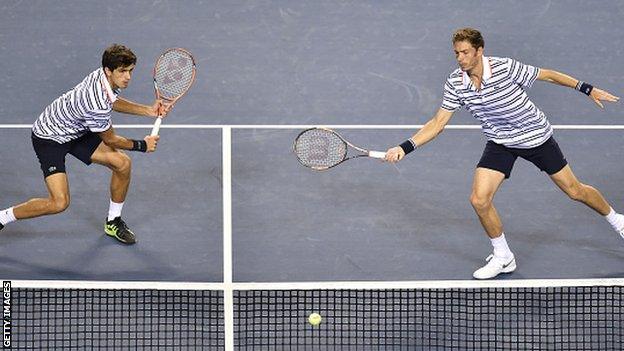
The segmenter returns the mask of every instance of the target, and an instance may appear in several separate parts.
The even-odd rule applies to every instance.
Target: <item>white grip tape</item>
[[[386,152],[376,151],[369,151],[368,156],[373,158],[384,159],[386,155]]]
[[[150,135],[153,136],[158,135],[159,131],[162,121],[162,117],[158,117],[155,122],[152,130]]]

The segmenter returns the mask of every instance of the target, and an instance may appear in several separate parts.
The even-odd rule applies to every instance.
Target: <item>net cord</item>
[[[10,280],[13,287],[20,288],[92,289],[128,289],[183,290],[223,290],[229,287],[233,290],[330,290],[343,289],[366,290],[391,289],[414,289],[491,288],[515,288],[583,286],[624,286],[624,278],[586,279],[518,279],[483,281],[467,280],[413,281],[331,281],[309,282],[237,282],[227,283],[169,282],[125,281],[78,281],[56,280],[13,280],[0,278],[2,280]]]

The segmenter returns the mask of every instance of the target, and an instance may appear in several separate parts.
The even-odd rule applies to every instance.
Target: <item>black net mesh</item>
[[[612,287],[496,288],[459,289],[375,290],[265,290],[235,291],[234,299],[235,343],[237,350],[484,350],[622,350],[624,346],[624,324],[622,286]],[[315,312],[324,318],[319,326],[313,326],[307,322],[308,315]]]
[[[223,293],[218,291],[154,290],[43,289],[13,288],[11,312],[12,318],[12,349],[17,350],[224,350],[223,303]]]
[[[417,289],[397,289],[233,290],[233,341],[235,350],[522,350],[622,350],[624,346],[623,285],[613,286],[435,288]],[[11,301],[12,349],[19,350],[225,350],[224,297],[222,290],[85,289],[13,288]],[[310,313],[320,313],[322,322],[315,327],[308,323]]]

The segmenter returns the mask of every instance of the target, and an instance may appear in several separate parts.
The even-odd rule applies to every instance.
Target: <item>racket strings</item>
[[[193,82],[194,72],[194,67],[193,58],[187,52],[180,50],[169,50],[160,58],[155,70],[155,81],[161,96],[166,99],[172,100],[180,96],[185,93]]]
[[[300,134],[295,143],[294,150],[297,157],[302,164],[313,169],[326,169],[334,166],[340,163],[346,158],[347,150],[347,144],[339,137],[330,131],[319,129],[310,129]]]

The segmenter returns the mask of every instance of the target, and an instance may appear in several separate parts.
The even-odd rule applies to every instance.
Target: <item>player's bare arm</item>
[[[152,105],[145,105],[133,102],[119,96],[113,105],[113,110],[122,113],[144,116],[153,117],[157,117],[159,116],[164,117],[169,112],[171,105],[163,103],[163,101],[159,99],[155,100]]]
[[[566,74],[553,70],[541,68],[539,73],[537,79],[548,82],[564,86],[583,91],[581,88],[585,83]],[[588,95],[599,107],[604,108],[602,101],[613,102],[619,101],[619,97],[615,96],[608,92],[596,87],[591,87]]]
[[[113,127],[112,127],[107,130],[98,134],[104,143],[109,146],[116,149],[121,149],[134,151],[153,152],[156,150],[158,139],[159,141],[159,136],[146,136],[143,140],[145,144],[143,145],[137,145],[137,141],[126,138],[120,135],[116,134]]]
[[[420,130],[409,139],[414,146],[421,146],[436,138],[444,129],[452,117],[454,112],[443,108],[439,108],[434,117],[427,122]],[[401,146],[397,146],[392,148],[388,149],[385,160],[392,163],[400,161],[406,154]]]

